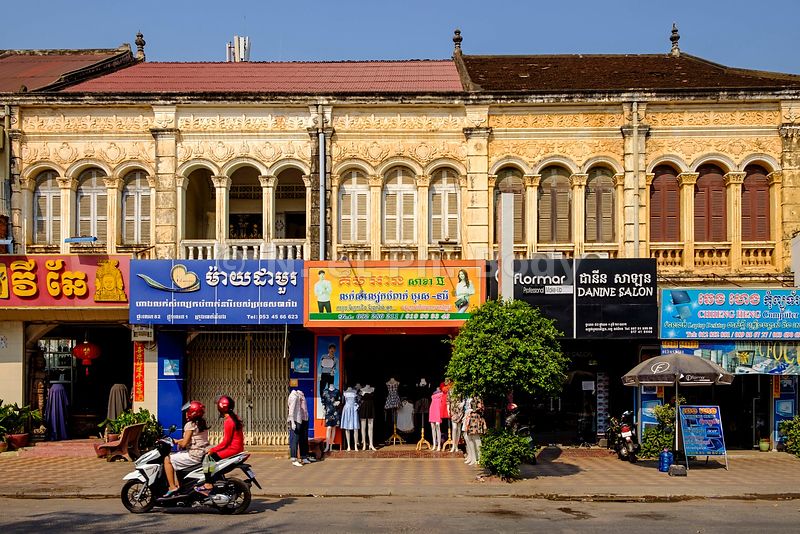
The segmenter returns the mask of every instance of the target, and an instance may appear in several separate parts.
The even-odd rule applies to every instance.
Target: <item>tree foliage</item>
[[[454,382],[455,391],[465,396],[480,396],[487,400],[504,398],[510,391],[519,391],[534,395],[539,394],[556,395],[561,389],[564,381],[567,362],[557,338],[560,334],[554,325],[553,321],[542,316],[539,310],[522,301],[496,301],[490,300],[481,305],[465,323],[456,338],[452,340],[453,354],[447,368],[447,377]]]

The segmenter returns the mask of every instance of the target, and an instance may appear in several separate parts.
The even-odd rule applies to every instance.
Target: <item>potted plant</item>
[[[36,409],[31,409],[29,405],[21,406],[15,403],[12,405],[7,405],[8,410],[4,410],[5,417],[3,423],[6,434],[6,441],[10,447],[17,449],[27,446],[30,435],[26,430],[29,425],[36,426],[40,425],[42,421],[42,415],[40,410]]]
[[[8,449],[8,445],[5,439],[8,432],[8,425],[10,424],[11,410],[11,405],[4,405],[2,400],[0,400],[0,453],[4,452]]]

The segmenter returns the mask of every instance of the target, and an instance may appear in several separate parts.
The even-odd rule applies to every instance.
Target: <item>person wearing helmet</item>
[[[223,437],[221,442],[216,446],[208,450],[208,456],[212,458],[216,461],[241,453],[244,449],[243,423],[235,412],[235,401],[230,397],[226,395],[222,395],[217,400],[216,404],[218,412],[223,419]],[[210,480],[211,475],[207,472],[205,475],[205,484],[196,486],[195,490],[207,496],[213,487]]]
[[[165,498],[171,497],[179,488],[176,471],[195,467],[199,465],[209,446],[208,431],[208,426],[204,417],[205,413],[205,407],[201,402],[194,400],[183,406],[186,413],[186,423],[184,427],[183,436],[180,440],[176,440],[176,444],[183,450],[171,454],[164,460],[164,469],[169,485]]]

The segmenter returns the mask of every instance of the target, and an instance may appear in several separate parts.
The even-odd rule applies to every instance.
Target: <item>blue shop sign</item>
[[[795,289],[726,289],[707,288],[703,289],[664,289],[661,295],[661,339],[734,340],[775,340],[800,339],[800,295]]]
[[[130,324],[183,324],[188,325],[209,324],[303,324],[303,260],[132,260],[131,264],[130,287]]]
[[[726,450],[719,406],[704,406],[682,405],[679,407],[681,430],[685,454],[689,456],[705,456],[726,455]]]

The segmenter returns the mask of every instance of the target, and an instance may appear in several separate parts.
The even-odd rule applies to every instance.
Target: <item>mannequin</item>
[[[290,459],[293,465],[298,466],[305,464],[311,463],[308,450],[308,417],[307,402],[303,392],[299,389],[295,389],[290,392],[287,400],[288,408],[288,415]]]
[[[362,402],[362,391],[363,387],[359,382],[355,382],[357,383],[353,386],[357,394],[356,400],[360,413],[360,409]],[[354,450],[358,451],[363,443],[361,435],[357,430],[354,434]],[[360,428],[364,425],[360,424],[358,428]],[[360,421],[360,414],[359,419]]]
[[[451,389],[448,396],[448,406],[450,414],[452,445],[450,451],[454,452],[458,451],[458,447],[461,436],[461,430],[464,417],[464,402],[463,398],[455,394]]]
[[[341,427],[344,432],[347,450],[352,452],[351,443],[351,439],[355,446],[355,439],[359,428],[358,405],[358,392],[352,387],[348,387],[343,394],[345,404],[342,412],[341,423]]]
[[[452,445],[450,426],[450,417],[448,401],[448,397],[450,385],[449,382],[442,382],[439,387],[442,392],[440,413],[442,421],[442,424],[446,430],[447,434],[447,441],[440,443],[440,450],[444,450],[448,445]]]
[[[367,383],[361,390],[361,403],[359,404],[358,413],[360,420],[362,450],[366,450],[367,446],[367,436],[369,440],[369,449],[375,451],[373,436],[374,414],[374,388]]]
[[[483,417],[484,406],[480,397],[474,397],[468,400],[468,407],[465,417],[465,438],[467,445],[467,458],[464,462],[470,465],[475,465],[479,462],[480,458],[481,437],[486,431],[486,423]]]
[[[331,451],[333,442],[335,440],[336,430],[340,423],[340,415],[338,408],[341,403],[341,393],[333,384],[329,384],[327,388],[322,392],[321,399],[323,406],[325,415],[326,437],[326,445],[325,452]]]
[[[385,409],[392,410],[393,432],[387,441],[393,444],[404,443],[404,441],[397,432],[397,410],[400,405],[400,398],[398,392],[399,385],[400,383],[392,377],[386,382],[387,390],[387,396],[385,404]]]
[[[437,451],[442,450],[442,442],[441,427],[442,415],[441,410],[443,393],[439,387],[437,387],[431,397],[431,402],[429,410],[429,417],[432,433],[432,441],[433,445],[432,450]]]

